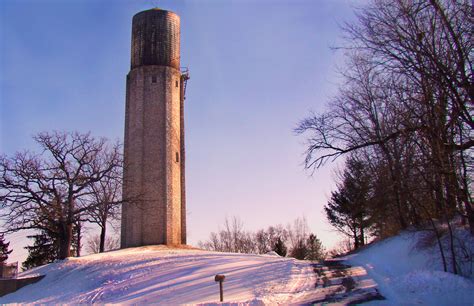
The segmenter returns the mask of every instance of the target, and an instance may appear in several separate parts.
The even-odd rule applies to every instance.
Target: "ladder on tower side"
[[[182,98],[183,100],[187,99],[185,97],[187,82],[190,78],[189,73],[189,69],[186,67],[182,67],[181,70],[181,74],[182,92]]]

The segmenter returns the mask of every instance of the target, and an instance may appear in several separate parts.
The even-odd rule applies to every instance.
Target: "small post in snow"
[[[215,277],[215,281],[218,282],[219,282],[220,288],[220,302],[223,302],[223,282],[225,278],[225,275],[217,274]]]

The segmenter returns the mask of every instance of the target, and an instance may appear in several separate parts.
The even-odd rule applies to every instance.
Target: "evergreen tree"
[[[50,263],[60,258],[60,238],[59,231],[56,230],[54,226],[50,225],[47,230],[42,230],[37,234],[26,237],[34,240],[33,245],[25,247],[28,251],[28,257],[22,264],[23,270],[25,270]],[[79,235],[78,234],[78,227],[76,223],[73,229],[73,240],[71,246],[71,254],[77,254],[78,242]]]
[[[8,255],[13,251],[8,249],[10,243],[4,241],[4,234],[0,234],[0,264],[5,264],[7,259],[8,259]]]
[[[322,243],[314,234],[310,234],[310,235],[307,240],[307,254],[305,259],[315,261],[320,261],[324,259],[324,246],[323,248]]]
[[[349,158],[346,164],[346,167],[342,175],[342,181],[339,185],[337,191],[332,192],[330,201],[324,208],[328,221],[340,232],[350,237],[354,240],[354,245],[356,249],[365,244],[367,233],[371,229],[373,221],[369,218],[370,214],[371,188],[371,181],[364,164],[354,158]]]
[[[278,238],[273,248],[273,251],[277,253],[279,255],[283,257],[285,257],[287,254],[287,249],[284,243],[281,238],[282,237],[278,237]]]
[[[304,240],[300,238],[291,251],[290,256],[296,259],[303,260],[307,257],[308,253],[308,249]]]
[[[22,264],[24,270],[43,265],[50,263],[59,258],[59,241],[58,237],[50,232],[45,231],[41,231],[40,233],[35,235],[27,236],[27,238],[34,239],[34,245],[25,247],[28,251],[28,257]]]

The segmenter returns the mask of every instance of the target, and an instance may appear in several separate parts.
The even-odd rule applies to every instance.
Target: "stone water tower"
[[[127,76],[124,151],[124,180],[123,195],[125,202],[122,207],[121,248],[158,244],[177,245],[186,243],[186,220],[184,164],[184,94],[188,73],[180,71],[180,18],[174,12],[158,9],[151,9],[135,14],[132,23],[131,59],[131,69]]]

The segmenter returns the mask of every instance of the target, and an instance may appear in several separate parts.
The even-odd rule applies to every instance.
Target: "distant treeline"
[[[290,256],[299,259],[313,260],[318,261],[324,259],[325,252],[321,242],[316,236],[310,232],[305,218],[298,218],[292,224],[288,224],[285,228],[283,225],[270,226],[266,229],[261,229],[255,232],[246,231],[243,227],[242,221],[236,217],[229,219],[226,218],[222,229],[217,232],[212,232],[208,241],[197,243],[201,249],[223,252],[260,254],[265,254],[273,251],[282,256]]]

